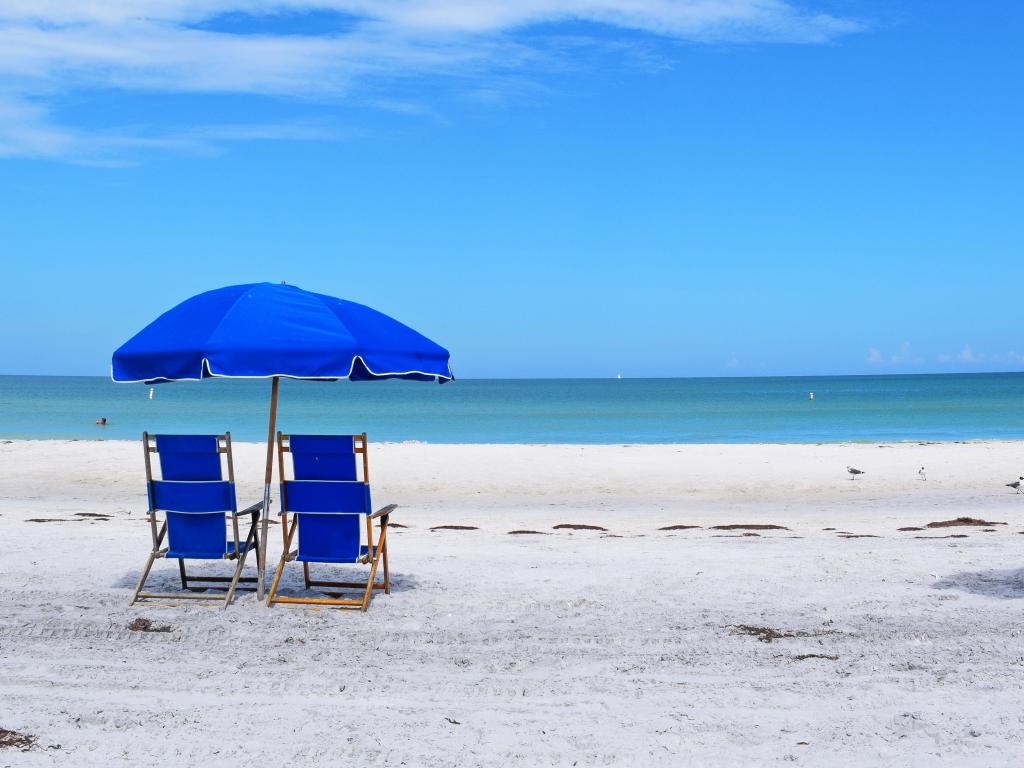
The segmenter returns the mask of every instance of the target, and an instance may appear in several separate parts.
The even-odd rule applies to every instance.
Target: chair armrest
[[[381,518],[385,519],[397,508],[398,504],[391,504],[386,506],[369,516],[370,520]]]
[[[264,503],[262,500],[242,510],[236,512],[235,516],[259,514],[263,509]]]

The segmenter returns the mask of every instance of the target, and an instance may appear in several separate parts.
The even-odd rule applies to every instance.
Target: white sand
[[[785,446],[371,446],[375,502],[401,504],[391,542],[395,593],[376,597],[368,614],[262,606],[247,592],[226,612],[213,604],[127,607],[129,595],[147,553],[141,447],[135,443],[17,442],[0,446],[0,726],[38,737],[31,751],[0,749],[0,765],[382,765],[726,765],[794,762],[809,765],[1020,765],[1024,752],[1024,498],[1002,486],[1024,472],[1024,450],[1016,443]],[[260,497],[262,447],[238,444],[235,459],[243,504]],[[991,532],[969,527],[902,533],[895,529],[964,515],[1006,522]],[[754,537],[709,530],[707,525],[769,522],[791,528]],[[125,626],[138,616],[173,625],[169,634],[129,632]],[[768,627],[796,635],[766,642],[736,630],[737,624]],[[111,512],[113,520],[34,523],[27,518],[74,520],[79,512]],[[551,531],[558,522],[605,525],[609,533]],[[157,562],[155,586],[176,586],[175,564]],[[440,524],[478,525],[478,532],[428,531]],[[657,531],[670,523],[705,526],[678,534]],[[845,479],[847,463],[868,471],[858,482]],[[281,552],[277,526],[271,528],[271,561]],[[544,536],[508,536],[517,527],[546,531]],[[300,568],[292,567],[286,584],[301,587]],[[880,538],[842,538],[826,527]]]

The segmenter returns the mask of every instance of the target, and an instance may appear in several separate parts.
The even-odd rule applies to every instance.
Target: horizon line
[[[604,376],[494,376],[456,377],[453,381],[603,381],[629,380],[636,381],[681,380],[763,379],[800,379],[941,376],[973,376],[1024,375],[1024,370],[1000,371],[943,371],[809,374],[769,374],[753,375],[747,374],[635,376],[616,375]],[[89,378],[110,380],[109,375],[97,374],[10,373],[0,373],[0,378],[28,377],[39,378]],[[144,386],[156,386],[142,382],[130,382],[140,383]],[[223,379],[231,379],[236,377],[216,377]],[[184,382],[159,382],[163,384]],[[342,382],[348,379],[337,379]]]

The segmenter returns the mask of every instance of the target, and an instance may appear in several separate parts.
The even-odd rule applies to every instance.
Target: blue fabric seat
[[[218,555],[212,555],[208,552],[200,550],[176,550],[170,547],[165,555],[168,558],[195,559],[221,559],[230,554],[235,552],[235,543],[233,538],[226,538],[223,548]],[[250,551],[256,547],[255,542],[251,541],[249,542],[240,542],[239,547],[239,551]]]
[[[230,582],[225,604],[229,604],[234,594],[247,553],[258,546],[257,524],[262,502],[241,512],[237,508],[229,432],[222,435],[144,435],[150,522],[154,547],[132,602],[141,599],[171,596],[143,593],[142,589],[154,560],[162,557],[178,559],[183,590],[197,589],[188,582],[202,582],[202,589],[210,588],[208,582]],[[233,577],[190,576],[185,569],[185,559],[234,559],[238,560]],[[241,539],[238,524],[239,515],[251,515],[248,535]],[[157,457],[161,478],[154,478],[151,454]],[[157,513],[164,513],[164,526],[157,531]],[[227,480],[222,467],[222,455],[226,456]],[[231,520],[232,535],[228,537],[226,527]],[[167,549],[159,547],[166,535]]]

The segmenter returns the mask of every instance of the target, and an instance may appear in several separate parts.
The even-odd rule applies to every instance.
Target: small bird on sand
[[[862,470],[857,469],[847,465],[847,472],[851,475],[850,480],[855,480],[858,475],[865,474]]]
[[[923,465],[919,470],[918,472],[919,478],[921,481],[926,481],[926,477],[925,468]]]
[[[1024,476],[1020,476],[1018,480],[1011,483],[1006,484],[1006,487],[1009,487],[1015,490],[1018,494],[1022,493],[1022,485],[1024,485]]]

